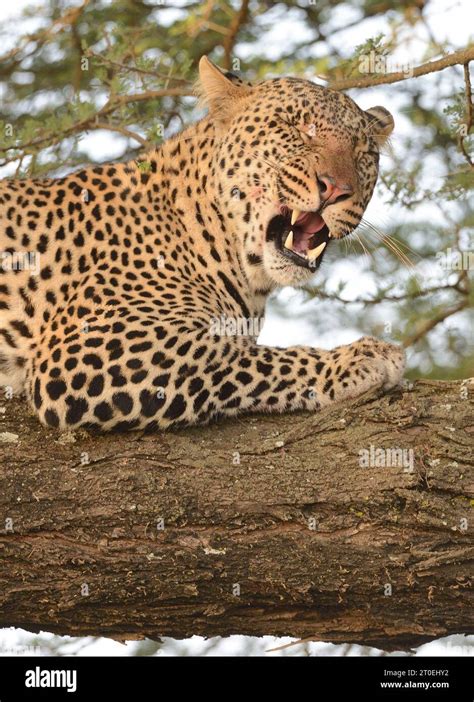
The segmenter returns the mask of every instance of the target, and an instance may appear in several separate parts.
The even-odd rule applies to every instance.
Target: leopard
[[[398,385],[404,376],[405,354],[399,345],[368,336],[330,350],[311,346],[268,346],[258,342],[259,325],[245,327],[244,321],[263,321],[268,296],[283,286],[301,287],[311,282],[330,247],[356,230],[373,193],[378,176],[380,154],[395,126],[391,113],[380,105],[364,111],[346,94],[301,77],[272,77],[253,83],[219,67],[204,55],[200,60],[196,91],[202,118],[130,160],[91,165],[64,176],[52,178],[4,178],[0,184],[0,385],[24,398],[44,426],[61,431],[83,428],[92,431],[159,430],[205,424],[220,418],[258,412],[316,411],[376,389],[384,392]]]

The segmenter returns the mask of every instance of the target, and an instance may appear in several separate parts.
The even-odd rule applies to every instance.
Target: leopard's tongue
[[[310,239],[326,224],[320,214],[311,212],[305,212],[298,216],[294,223],[293,238],[293,250],[299,253],[305,253],[309,248]]]
[[[304,212],[299,215],[294,223],[298,227],[305,232],[310,232],[312,235],[318,231],[323,227],[325,223],[323,219],[319,213],[311,212]]]
[[[312,232],[295,229],[293,232],[293,243],[292,247],[295,252],[300,253],[305,253],[309,248],[309,244],[313,234]]]

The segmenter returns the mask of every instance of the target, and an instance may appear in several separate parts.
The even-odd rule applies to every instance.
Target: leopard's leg
[[[109,320],[105,326],[99,319],[91,323],[88,335],[72,334],[70,344],[65,338],[61,354],[45,336],[43,350],[38,352],[31,378],[30,397],[43,423],[60,428],[86,426],[102,430],[182,426],[204,423],[216,416],[241,414],[251,411],[280,412],[301,409],[317,409],[333,402],[356,396],[374,387],[391,387],[401,379],[404,366],[404,353],[400,348],[368,337],[330,351],[301,347],[282,349],[258,345],[246,337],[210,337],[207,330],[191,331],[191,327],[157,324],[155,319],[140,319],[136,314],[125,323]]]
[[[185,414],[185,421],[191,423],[201,423],[216,415],[233,415],[248,412],[290,412],[300,409],[317,410],[332,403],[358,396],[373,388],[388,389],[397,385],[402,379],[405,366],[405,353],[402,347],[384,342],[372,337],[364,337],[355,342],[329,350],[298,346],[286,348],[278,348],[258,345],[240,340],[233,343],[223,342],[213,347],[219,351],[212,363],[219,368],[203,368],[204,378],[197,373],[192,385],[197,388],[204,379],[204,384]],[[210,385],[205,382],[205,376],[211,379]]]

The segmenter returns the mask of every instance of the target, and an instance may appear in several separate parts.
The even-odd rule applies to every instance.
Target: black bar
[[[70,700],[131,699],[130,695],[144,694],[157,700],[166,695],[180,698],[188,692],[192,701],[198,694],[205,694],[211,699],[240,694],[244,700],[255,693],[255,684],[265,687],[265,699],[282,699],[292,689],[294,698],[303,697],[312,701],[337,699],[386,700],[438,700],[458,702],[470,702],[474,699],[472,680],[472,659],[468,657],[316,657],[277,657],[270,654],[263,657],[22,657],[0,657],[0,702],[14,702],[34,700]],[[63,687],[40,687],[47,683],[62,683]],[[28,687],[26,681],[39,686]]]

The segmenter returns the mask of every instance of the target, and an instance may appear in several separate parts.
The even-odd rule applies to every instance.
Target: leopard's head
[[[236,236],[247,275],[257,285],[304,285],[320,265],[333,240],[345,237],[357,227],[372,195],[378,174],[379,150],[394,128],[393,117],[384,107],[375,107],[364,112],[349,96],[302,79],[292,78],[269,79],[252,86],[229,74],[224,74],[204,56],[200,63],[200,90],[209,108],[210,118],[215,123],[216,141],[212,175],[218,203]]]

